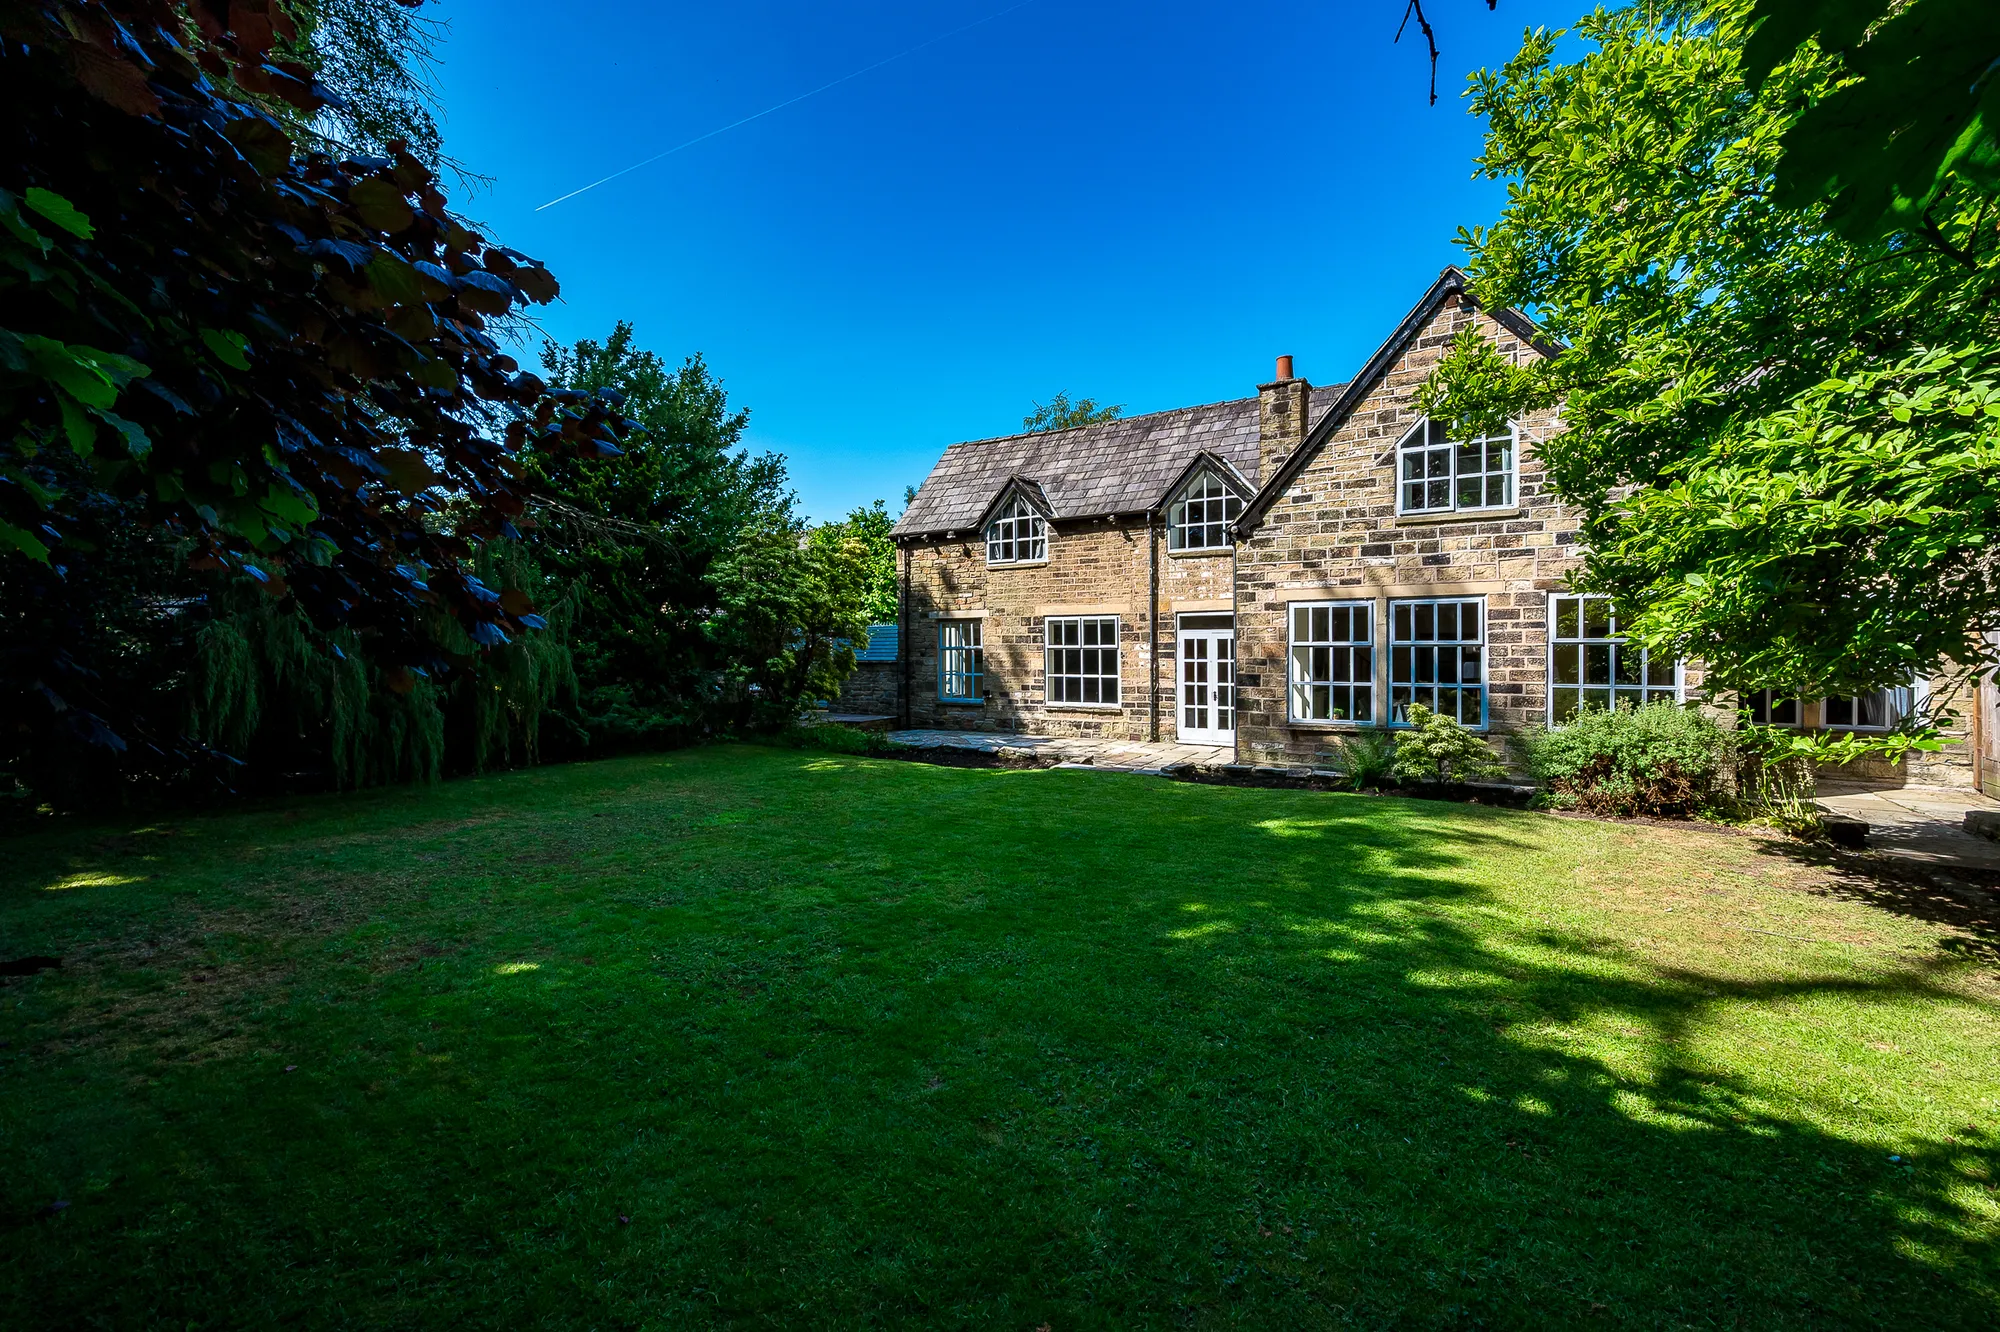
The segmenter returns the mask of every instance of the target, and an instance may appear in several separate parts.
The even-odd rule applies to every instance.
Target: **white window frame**
[[[1444,427],[1428,418],[1421,419],[1399,440],[1395,452],[1395,481],[1396,511],[1399,516],[1422,516],[1458,512],[1505,511],[1519,506],[1519,430],[1510,422],[1504,434],[1496,433],[1465,441],[1443,439]],[[1461,475],[1459,471],[1462,451],[1476,444],[1481,446],[1481,462],[1490,463],[1490,445],[1506,440],[1507,465],[1500,471],[1483,470],[1476,474],[1489,479],[1503,477],[1503,494],[1499,503],[1487,500],[1491,485],[1482,484],[1480,504],[1460,504]],[[1414,481],[1426,485],[1441,482],[1445,485],[1448,504],[1408,506],[1408,486]],[[1407,460],[1414,454],[1426,457],[1423,477],[1409,478],[1407,472]],[[1429,460],[1441,457],[1446,470],[1432,476]]]
[[[1558,715],[1556,695],[1559,688],[1578,691],[1580,711],[1590,704],[1588,694],[1605,693],[1612,708],[1628,698],[1642,705],[1668,697],[1678,703],[1684,700],[1684,665],[1679,659],[1673,663],[1671,684],[1651,683],[1649,652],[1643,647],[1634,649],[1618,631],[1615,609],[1609,597],[1565,592],[1550,593],[1547,606],[1548,646],[1546,719],[1549,727],[1559,727],[1569,719]],[[1606,607],[1608,635],[1594,638],[1586,634],[1588,624],[1586,604],[1599,602]],[[1605,647],[1607,684],[1588,683],[1588,648]],[[1638,684],[1620,684],[1617,680],[1619,666],[1630,648],[1639,654]],[[1561,634],[1561,602],[1576,601],[1577,633],[1573,637]],[[1558,684],[1556,670],[1565,653],[1572,654],[1578,665],[1576,683]]]
[[[1169,551],[1179,553],[1226,550],[1230,548],[1229,525],[1242,513],[1243,499],[1218,472],[1204,467],[1183,487],[1169,509]],[[1199,504],[1204,512],[1198,520],[1191,521],[1191,510]],[[1199,545],[1188,538],[1198,532],[1202,537]],[[1206,539],[1211,533],[1217,537],[1213,542]]]
[[[1288,642],[1287,690],[1288,722],[1294,725],[1369,728],[1381,725],[1377,685],[1379,658],[1373,630],[1373,600],[1294,601],[1286,606]],[[1343,689],[1348,694],[1350,715],[1358,710],[1353,704],[1357,695],[1365,697],[1368,716],[1332,717],[1334,696]],[[1342,640],[1332,636],[1339,618],[1345,618],[1351,634],[1357,617],[1365,637]],[[1312,692],[1322,689],[1328,694],[1328,717],[1312,716]],[[1319,679],[1314,670],[1314,655],[1323,651],[1327,657],[1327,679]],[[1349,663],[1346,678],[1335,679],[1336,664],[1345,652]],[[1329,636],[1319,639],[1314,621],[1324,612]],[[1366,653],[1366,670],[1357,672],[1352,658],[1357,651]],[[1302,620],[1307,634],[1301,639]]]
[[[986,527],[987,563],[989,567],[1047,562],[1047,520],[1023,497],[1016,493]]]
[[[1772,726],[1783,729],[1800,729],[1804,724],[1804,701],[1800,696],[1785,694],[1775,688],[1741,693],[1738,698],[1739,710],[1750,715],[1752,724]],[[1778,707],[1787,703],[1791,705],[1793,716],[1787,721],[1770,720]],[[1767,720],[1758,721],[1755,715],[1760,706]]]
[[[1122,625],[1120,616],[1074,615],[1047,617],[1044,621],[1044,705],[1054,708],[1123,709],[1122,670]],[[1076,653],[1077,670],[1058,670],[1058,653]],[[1071,690],[1058,682],[1075,682],[1077,698],[1058,698]],[[1110,671],[1103,670],[1103,653],[1110,653]],[[1112,698],[1103,698],[1104,686],[1108,680]],[[1095,683],[1098,699],[1086,698]],[[1094,659],[1099,669],[1095,671],[1084,670]],[[1109,625],[1110,644],[1101,641]],[[1085,641],[1094,636],[1099,642]]]
[[[983,619],[968,619],[947,619],[939,621],[939,659],[938,698],[943,703],[984,703]],[[951,689],[952,682],[970,680],[970,692],[954,693]],[[960,637],[959,643],[950,641],[955,630]],[[955,659],[960,663],[955,670]]]
[[[1485,596],[1473,596],[1391,599],[1388,618],[1389,676],[1387,724],[1393,728],[1408,728],[1409,721],[1396,719],[1399,705],[1406,714],[1408,702],[1421,703],[1435,711],[1440,690],[1453,689],[1462,694],[1476,690],[1480,704],[1476,723],[1465,719],[1462,697],[1452,717],[1468,729],[1486,731],[1490,716],[1490,682],[1487,671],[1487,635],[1489,626]],[[1436,637],[1439,607],[1475,606],[1480,628],[1476,639]],[[1417,664],[1426,650],[1436,654],[1448,651],[1455,652],[1450,670],[1456,678],[1446,683],[1438,680],[1442,656],[1431,656],[1431,682],[1417,680]],[[1427,608],[1431,614],[1433,637],[1422,640],[1414,636]],[[1398,653],[1407,649],[1411,680],[1398,681]],[[1409,610],[1412,637],[1406,640],[1399,635],[1399,610]],[[1478,682],[1469,685],[1463,682],[1469,651]],[[1462,629],[1462,609],[1454,609],[1455,628]],[[1398,699],[1399,690],[1408,690],[1409,699]]]
[[[1892,731],[1910,712],[1916,703],[1912,686],[1900,686],[1877,690],[1861,695],[1830,696],[1819,700],[1821,728],[1854,732],[1881,733]],[[1858,716],[1860,699],[1870,697],[1884,697],[1886,722],[1879,725],[1866,725],[1853,722],[1833,722],[1828,715],[1829,704],[1837,700],[1848,701]]]

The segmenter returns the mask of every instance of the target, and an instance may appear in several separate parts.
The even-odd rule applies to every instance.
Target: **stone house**
[[[1492,438],[1455,442],[1415,410],[1414,393],[1459,330],[1473,324],[1516,360],[1552,354],[1525,314],[1475,308],[1459,270],[1448,267],[1349,382],[1320,388],[1295,375],[1288,356],[1255,397],[1122,419],[1084,428],[959,443],[947,448],[896,525],[902,593],[897,713],[904,726],[1229,745],[1240,763],[1289,767],[1334,762],[1343,733],[1402,723],[1416,701],[1496,738],[1531,724],[1558,724],[1581,705],[1699,696],[1700,672],[1693,664],[1657,661],[1620,639],[1608,602],[1569,594],[1580,521],[1546,488],[1537,448],[1560,426],[1555,412],[1528,417]],[[1809,725],[1886,726],[1909,701],[1907,690],[1860,699],[1760,702],[1775,718]],[[1961,743],[1882,780],[1971,785],[1971,755]]]

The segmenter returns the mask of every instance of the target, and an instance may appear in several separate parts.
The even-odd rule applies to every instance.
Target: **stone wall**
[[[835,711],[894,717],[899,715],[900,703],[899,695],[901,664],[896,661],[862,661],[845,683],[833,707]]]
[[[1039,563],[988,567],[983,540],[972,538],[908,544],[909,603],[903,639],[911,664],[909,710],[915,727],[1135,739],[1149,738],[1152,713],[1146,696],[1155,660],[1149,645],[1157,624],[1147,604],[1151,550],[1144,522],[1097,521],[1050,524],[1048,560]],[[1119,622],[1120,701],[1116,706],[1048,704],[1044,688],[1045,620],[1062,615],[1116,616]],[[962,618],[982,620],[986,700],[978,705],[939,700],[939,621]]]

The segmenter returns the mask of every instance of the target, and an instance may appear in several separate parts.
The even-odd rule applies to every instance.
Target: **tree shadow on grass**
[[[1880,910],[1952,929],[1958,936],[1944,945],[1953,951],[1989,964],[2000,964],[2000,871],[1977,866],[1932,863],[1870,854],[1858,854],[1788,838],[1759,839],[1758,848],[1766,854],[1820,870],[1825,876],[1819,889],[1833,896],[1863,903]]]
[[[1637,942],[1531,919],[1466,870],[1499,853],[1535,851],[1530,823],[1498,817],[1372,819],[1352,807],[1263,820],[1268,847],[1229,866],[1241,888],[1204,891],[1197,912],[1163,902],[1155,928],[1185,974],[1261,972],[1266,993],[1307,989],[1333,1019],[1315,1034],[1313,1060],[1333,1086],[1325,1105],[1369,1146],[1401,1162],[1385,1175],[1407,1191],[1397,1250],[1406,1270],[1359,1264],[1348,1310],[1388,1319],[1520,1321],[1527,1309],[1665,1325],[1830,1326],[1909,1320],[1932,1326],[1990,1326],[2000,1312],[1995,1296],[1993,1180],[2000,1179],[2000,1140],[1980,1124],[1918,1127],[1893,1088],[1856,1075],[1852,1103],[1842,1103],[1838,1068],[1855,1056],[1856,1033],[1820,1031],[1816,1012],[1846,1007],[1831,1023],[1864,1023],[1877,1005],[1967,1005],[1964,958],[1828,960],[1773,978],[1759,966],[1662,964]],[[1409,1279],[1411,1269],[1462,1274],[1438,1286]],[[1478,1189],[1452,1188],[1473,1173]]]

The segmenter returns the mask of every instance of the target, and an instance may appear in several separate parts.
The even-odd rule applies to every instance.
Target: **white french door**
[[[1177,731],[1180,742],[1225,745],[1234,743],[1236,699],[1233,617],[1225,615],[1183,616],[1177,635]]]

